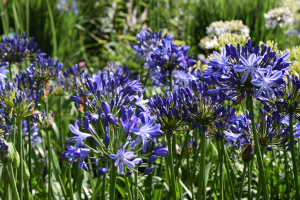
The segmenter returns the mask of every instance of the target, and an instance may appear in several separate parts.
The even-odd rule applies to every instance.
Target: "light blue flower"
[[[270,66],[265,69],[261,69],[257,70],[256,77],[256,79],[254,79],[250,82],[254,85],[261,88],[256,92],[255,96],[256,98],[260,96],[265,89],[266,95],[267,93],[268,98],[272,98],[272,97],[274,94],[273,89],[271,89],[271,87],[280,88],[284,86],[282,84],[285,82],[282,76],[282,71],[277,71],[272,74],[272,70],[271,66]]]
[[[84,146],[83,141],[85,139],[88,137],[91,137],[91,134],[81,132],[79,129],[79,123],[76,119],[75,123],[75,127],[71,124],[69,124],[69,129],[70,129],[72,133],[74,133],[75,136],[71,138],[68,139],[68,141],[72,141],[75,142],[75,147]]]
[[[234,70],[237,72],[242,72],[246,71],[243,76],[241,80],[242,85],[247,79],[250,73],[253,80],[253,78],[255,78],[254,74],[257,69],[256,67],[262,60],[262,56],[258,56],[258,58],[255,54],[251,54],[247,60],[243,57],[241,55],[240,60],[243,65],[238,65],[234,66]]]
[[[119,166],[119,173],[122,174],[124,173],[124,162],[128,167],[133,168],[135,167],[135,163],[132,161],[127,160],[138,156],[131,151],[125,152],[125,146],[121,147],[120,146],[120,150],[118,150],[116,154],[111,154],[108,156],[112,159],[116,160],[114,164],[116,168],[117,167]]]

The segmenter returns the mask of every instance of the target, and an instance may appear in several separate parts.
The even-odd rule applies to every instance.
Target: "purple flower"
[[[238,65],[234,66],[234,70],[237,72],[242,72],[246,71],[243,76],[241,80],[242,85],[244,83],[245,83],[250,73],[253,80],[255,78],[254,74],[257,69],[256,65],[257,66],[262,61],[262,57],[260,56],[256,56],[255,54],[251,54],[247,60],[242,56],[240,57],[240,61],[245,65]]]
[[[144,116],[144,121],[145,122],[141,123],[140,127],[136,127],[132,129],[132,132],[139,137],[132,143],[132,147],[136,146],[142,139],[143,145],[143,150],[141,151],[145,152],[147,147],[147,144],[149,141],[156,142],[156,141],[155,137],[159,137],[163,134],[161,130],[160,131],[161,125],[159,124],[152,125],[155,123],[157,117],[155,116],[151,117],[146,114]]]
[[[71,138],[68,139],[68,141],[76,142],[75,143],[74,147],[84,146],[83,140],[87,138],[87,137],[91,137],[93,135],[86,133],[84,133],[79,130],[79,123],[76,119],[75,123],[75,127],[71,124],[69,124],[69,128],[72,133],[74,133],[75,136]]]
[[[108,156],[112,159],[116,160],[114,164],[116,168],[117,167],[119,166],[119,173],[122,174],[124,173],[124,162],[128,167],[133,168],[135,167],[135,163],[132,161],[127,160],[138,156],[131,151],[125,152],[125,146],[121,147],[120,146],[120,150],[118,150],[116,154],[111,154]]]
[[[261,88],[256,92],[255,96],[256,98],[260,96],[262,94],[263,90],[265,90],[268,97],[268,98],[272,98],[274,94],[273,89],[270,87],[275,88],[285,87],[281,84],[284,83],[286,83],[285,82],[282,76],[282,72],[280,71],[278,71],[274,73],[272,73],[272,69],[270,66],[265,69],[263,69],[257,70],[256,77],[256,79],[254,79],[250,82],[254,85]],[[265,74],[266,72],[266,76]]]
[[[145,168],[145,172],[144,170],[143,176],[148,174],[152,172],[154,169],[154,167],[150,167],[146,169]]]
[[[168,154],[169,153],[167,148],[165,148],[161,145],[160,145],[159,146],[158,145],[154,151],[153,153],[152,151],[152,155],[155,155],[163,157],[167,156]]]
[[[99,174],[99,175],[103,175],[107,173],[109,171],[105,168],[98,168],[97,170]]]
[[[72,146],[68,145],[67,146],[68,151],[64,152],[63,153],[66,158],[72,159],[70,163],[69,163],[70,165],[77,160],[79,161],[78,163],[78,167],[81,171],[82,169],[84,164],[84,160],[87,156],[88,154],[92,152],[92,150],[87,148],[77,148],[76,146]]]
[[[108,127],[108,123],[111,123],[112,124],[116,122],[117,120],[114,116],[114,115],[110,113],[110,107],[106,102],[102,102],[101,104],[103,112],[102,114],[101,112],[101,116],[104,121],[103,124],[104,129],[107,129]]]

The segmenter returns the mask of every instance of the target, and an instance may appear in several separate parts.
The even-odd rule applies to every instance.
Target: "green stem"
[[[223,157],[224,159],[223,153],[224,155],[224,150],[222,142],[219,143],[221,143],[220,158],[220,199],[223,200],[224,198],[224,188],[223,190],[224,182],[223,184],[224,180],[223,167]]]
[[[28,130],[27,128],[28,132],[28,138],[29,142],[28,143],[29,148],[28,155],[29,153],[28,160],[29,170],[30,174],[32,171],[31,156],[32,152],[31,139],[31,132],[30,121],[30,117],[27,118]],[[33,176],[30,176],[29,181],[29,190],[32,195],[32,181],[31,177]]]
[[[244,164],[243,173],[241,179],[241,184],[239,192],[238,200],[241,200],[242,194],[243,185],[246,172],[247,164],[245,161]]]
[[[26,36],[29,37],[30,33],[29,35],[30,25],[30,1],[26,1]]]
[[[42,169],[43,169],[42,167],[38,177],[36,188],[35,190],[36,192],[34,195],[34,200],[36,199],[36,194],[38,190],[38,187],[40,182],[40,178],[42,174]]]
[[[3,1],[0,1],[0,10],[2,14],[1,18],[2,22],[3,29],[6,37],[8,36],[9,31],[8,24],[6,24],[6,22],[5,18],[6,18],[5,14],[2,13],[5,13],[4,8]]]
[[[73,190],[72,180],[71,173],[71,168],[69,168],[68,171],[68,175],[70,190],[70,194],[71,200],[74,200],[74,196],[73,193],[74,195]]]
[[[106,184],[107,173],[103,175],[102,185],[101,200],[105,200],[107,198],[105,198]],[[106,163],[105,168],[107,168],[107,164]]]
[[[110,179],[110,200],[115,200],[115,193],[116,177],[116,170],[117,170],[115,166],[114,167],[114,162],[111,162],[111,166]]]
[[[249,200],[253,199],[251,197],[251,187],[252,173],[253,159],[251,161],[251,165],[249,162],[248,164],[247,168],[248,166],[248,195],[247,193],[248,197],[248,200]]]
[[[181,163],[182,157],[183,159],[184,152],[186,145],[187,141],[188,143],[189,137],[189,131],[190,131],[189,129],[186,133],[185,139],[184,139],[181,153],[180,154],[177,164],[175,167],[175,177],[177,177],[179,168]]]
[[[64,144],[65,138],[64,131],[62,131],[62,127],[61,114],[62,104],[61,106],[62,101],[61,103],[62,99],[62,96],[59,96],[58,99],[58,125],[59,131],[61,138],[61,145],[62,151],[65,147]]]
[[[9,199],[8,194],[8,184],[7,184],[4,182],[4,200],[5,200]],[[8,179],[6,175],[8,174],[6,172],[4,173],[2,173],[2,177],[0,178],[4,177],[3,178],[4,181],[9,180]]]
[[[173,79],[172,74],[172,70],[169,70],[169,78],[170,90],[172,93],[173,89],[173,85],[172,81]]]
[[[218,158],[217,162],[217,166],[214,177],[211,189],[210,195],[208,199],[212,199],[212,196],[214,192],[214,187],[215,189],[214,185],[215,187],[215,183],[217,179],[219,167],[220,167],[220,162]]]
[[[205,134],[204,127],[201,126],[201,127],[203,130],[201,134],[201,149],[200,166],[199,178],[198,185],[198,191],[197,200],[201,200],[202,198],[203,190],[204,181],[205,171],[205,153],[206,139]],[[203,198],[204,200],[205,198],[205,197]]]
[[[228,164],[228,160],[226,154],[224,145],[226,145],[222,143],[221,149],[222,148],[223,148],[224,156],[224,160],[226,172],[229,184],[230,191],[231,193],[231,197],[230,199],[236,200],[235,195],[231,179],[231,176]]]
[[[22,119],[18,119],[18,141],[19,149],[18,147],[20,159],[19,174],[19,189],[20,199],[22,200],[23,198],[23,194],[22,196],[23,192],[23,147],[22,149],[23,142],[22,125]]]
[[[192,179],[191,180],[191,175],[190,160],[188,155],[187,161],[188,175],[189,180],[191,181]],[[194,199],[194,193],[192,183],[190,187],[191,188],[189,188],[192,194],[192,199]]]
[[[138,200],[138,172],[137,171],[133,172],[135,173],[135,187],[134,194],[135,200]],[[161,161],[162,163],[162,160]]]
[[[261,195],[262,185],[261,181],[257,182],[259,183],[258,187],[257,198],[260,198]],[[266,149],[266,146],[262,145],[261,147],[261,151],[262,155],[263,156]],[[267,164],[264,164],[264,168],[265,166]]]
[[[290,136],[291,152],[292,156],[293,170],[295,183],[296,193],[296,199],[300,199],[299,190],[298,176],[297,167],[296,159],[295,148],[294,138],[293,123],[293,116],[291,113],[289,116],[289,120]]]
[[[52,184],[52,180],[51,165],[52,154],[51,147],[51,142],[50,135],[51,131],[47,131],[46,133],[47,137],[48,155],[48,171],[47,169],[48,173],[48,200],[51,200]]]
[[[12,164],[8,164],[6,169],[6,167],[3,168],[6,170],[6,174],[10,174],[9,175],[10,185],[11,185],[13,194],[15,199],[18,200],[20,200],[16,185],[16,184],[13,172]],[[7,172],[8,170],[8,173]]]
[[[290,195],[290,191],[289,180],[288,176],[289,178],[289,174],[288,169],[289,167],[287,159],[287,153],[284,148],[283,152],[284,150],[284,156],[285,172],[285,179],[286,187],[286,191],[288,198]]]
[[[263,162],[260,150],[257,133],[256,131],[255,120],[255,116],[253,106],[253,102],[251,98],[251,94],[249,93],[252,91],[248,91],[247,94],[247,98],[249,102],[250,109],[249,110],[251,118],[252,126],[253,124],[252,129],[254,139],[254,143],[257,157],[257,160],[259,168],[259,178],[262,182],[261,181],[262,185],[263,195],[264,199],[268,199],[267,189],[266,182],[264,174],[264,171]]]
[[[128,199],[131,200],[132,200],[132,196],[130,186],[130,184],[127,176],[125,175],[124,179],[125,178],[126,189],[128,194]],[[126,167],[124,167],[124,172],[126,175],[127,169],[126,171]]]
[[[170,180],[172,189],[171,192],[172,190],[172,195],[174,200],[177,198],[176,195],[176,184],[174,168],[173,163],[173,154],[172,145],[171,134],[169,133],[165,134],[167,135],[167,139],[169,154],[167,157],[168,157],[169,166],[170,174]]]
[[[57,56],[57,44],[56,33],[54,21],[53,15],[51,7],[50,2],[49,0],[46,0],[47,5],[50,19],[51,26],[53,37],[53,57]]]

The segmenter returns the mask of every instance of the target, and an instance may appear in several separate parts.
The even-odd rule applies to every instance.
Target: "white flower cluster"
[[[265,25],[267,29],[274,29],[278,26],[281,27],[284,25],[290,25],[294,22],[291,11],[290,10],[288,7],[280,7],[271,10],[267,13],[264,14],[265,21]]]
[[[215,49],[219,46],[218,43],[219,37],[224,38],[222,37],[234,36],[237,38],[242,36],[246,38],[250,37],[249,36],[249,28],[243,24],[244,23],[240,20],[233,20],[229,21],[218,21],[211,23],[209,27],[206,28],[206,32],[208,36],[206,36],[200,40],[199,46],[203,49]]]
[[[242,35],[242,34],[247,37],[249,36],[249,29],[246,25],[245,26],[241,20],[232,20],[230,21],[218,21],[211,23],[209,27],[206,28],[206,32],[208,36],[212,38],[215,36],[219,36],[225,33],[230,33],[238,35]]]

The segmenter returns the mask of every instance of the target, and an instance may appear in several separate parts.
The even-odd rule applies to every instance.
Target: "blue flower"
[[[256,98],[260,96],[265,89],[268,98],[272,98],[274,94],[273,89],[270,88],[279,88],[284,87],[283,83],[285,83],[285,82],[282,76],[282,72],[280,71],[279,71],[272,73],[272,69],[270,66],[265,69],[263,70],[264,69],[257,70],[256,77],[256,79],[254,79],[250,82],[254,85],[261,88],[256,92],[255,96]],[[266,72],[266,76],[265,74]]]
[[[125,146],[121,147],[120,146],[120,150],[118,150],[116,154],[111,154],[108,156],[112,159],[116,160],[114,164],[116,168],[117,167],[119,166],[119,173],[122,174],[124,173],[124,162],[128,167],[133,168],[135,167],[135,163],[132,161],[127,160],[138,156],[131,151],[125,152]]]
[[[242,85],[244,83],[245,83],[250,73],[253,80],[254,76],[255,78],[254,74],[257,69],[257,65],[262,61],[262,56],[256,56],[256,54],[251,54],[247,60],[242,56],[240,57],[240,61],[245,65],[236,65],[234,66],[234,70],[237,72],[242,72],[246,71],[243,76],[241,80]]]
[[[67,147],[68,151],[63,152],[64,156],[67,158],[72,159],[70,163],[68,164],[70,165],[77,160],[79,161],[78,163],[78,167],[81,171],[82,170],[84,163],[85,165],[84,160],[88,155],[88,154],[92,152],[92,150],[87,148],[78,148],[74,146],[67,145]]]
[[[157,117],[155,116],[151,117],[146,114],[144,115],[144,119],[140,126],[141,127],[135,127],[131,130],[134,134],[138,136],[136,140],[132,143],[132,147],[136,146],[140,141],[141,139],[143,143],[143,150],[141,151],[145,152],[147,147],[147,144],[149,141],[156,142],[156,141],[155,137],[159,137],[163,134],[161,130],[160,131],[161,125],[159,124],[152,125],[155,123]]]
[[[114,116],[114,115],[110,113],[110,107],[106,102],[102,102],[101,104],[103,112],[102,114],[101,112],[101,116],[104,121],[103,124],[104,129],[107,129],[108,127],[108,122],[112,124],[116,122],[117,120]]]
[[[68,139],[68,141],[73,142],[75,142],[75,145],[73,146],[77,147],[81,146],[85,146],[83,142],[83,140],[87,138],[93,136],[90,134],[81,132],[79,129],[79,123],[76,119],[75,123],[75,127],[71,124],[69,124],[69,128],[71,132],[76,136],[73,137]]]

